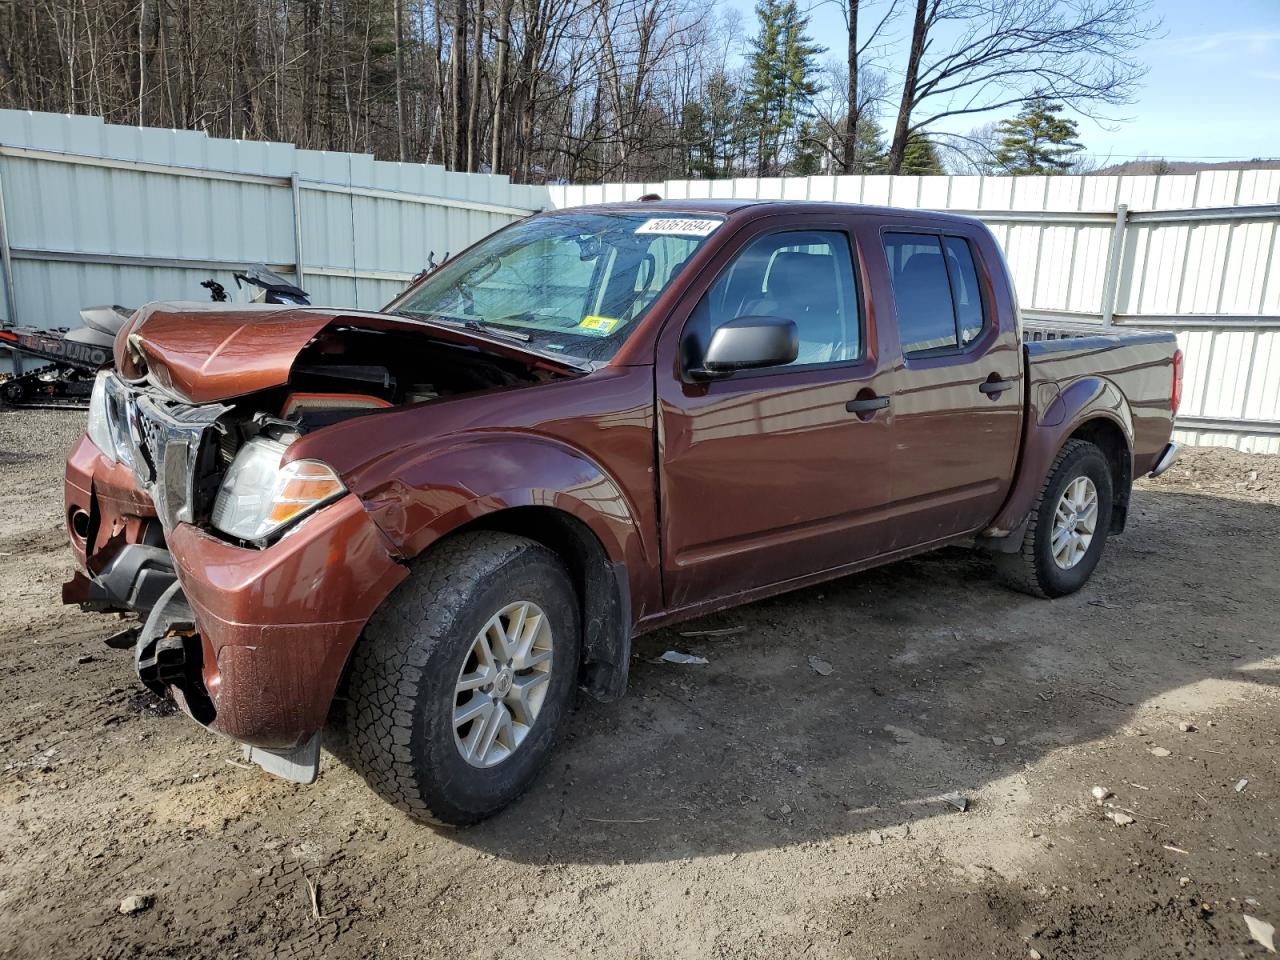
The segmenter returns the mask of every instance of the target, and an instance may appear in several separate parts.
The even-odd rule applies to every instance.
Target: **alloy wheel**
[[[553,633],[544,611],[533,602],[520,600],[510,604],[494,614],[474,639],[457,678],[452,719],[455,743],[462,757],[474,767],[492,767],[511,757],[530,732],[546,699],[553,656]]]

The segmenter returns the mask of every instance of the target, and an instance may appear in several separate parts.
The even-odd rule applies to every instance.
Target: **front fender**
[[[650,559],[637,520],[637,510],[616,478],[584,452],[560,440],[540,435],[504,431],[464,436],[442,446],[428,449],[397,465],[394,477],[375,489],[360,492],[371,517],[406,558],[415,557],[435,541],[471,521],[500,510],[530,506],[551,507],[565,512],[584,522],[599,539],[611,561],[625,563],[633,572],[647,569]]]
[[[1132,453],[1134,433],[1132,412],[1122,392],[1109,379],[1094,376],[1081,378],[1061,387],[1056,396],[1039,417],[1028,415],[1024,424],[1023,444],[1016,478],[1009,495],[994,520],[983,534],[984,538],[1008,538],[1008,542],[1021,546],[1021,534],[1054,460],[1064,444],[1083,424],[1099,419],[1113,423],[1123,434],[1127,449]]]

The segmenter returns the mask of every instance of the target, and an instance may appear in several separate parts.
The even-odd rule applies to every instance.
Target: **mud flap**
[[[249,745],[242,745],[242,752],[244,759],[258,765],[264,770],[280,778],[301,784],[312,784],[317,780],[320,755],[320,733],[316,732],[310,739],[300,746],[290,751],[275,751]]]

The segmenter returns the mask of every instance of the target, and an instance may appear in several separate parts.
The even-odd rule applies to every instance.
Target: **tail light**
[[[1175,416],[1178,412],[1182,396],[1183,384],[1183,355],[1181,350],[1175,350],[1173,358],[1172,388],[1171,395],[1171,410]]]

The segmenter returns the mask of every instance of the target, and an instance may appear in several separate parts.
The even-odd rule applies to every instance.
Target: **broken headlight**
[[[133,459],[128,439],[127,412],[127,398],[119,381],[111,372],[104,370],[97,374],[91,395],[87,427],[87,434],[95,446],[110,460],[132,466]]]
[[[344,493],[345,487],[331,468],[318,460],[298,460],[281,465],[287,445],[262,435],[248,442],[240,449],[224,476],[216,497],[211,518],[212,525],[221,532],[245,541],[260,541]]]

